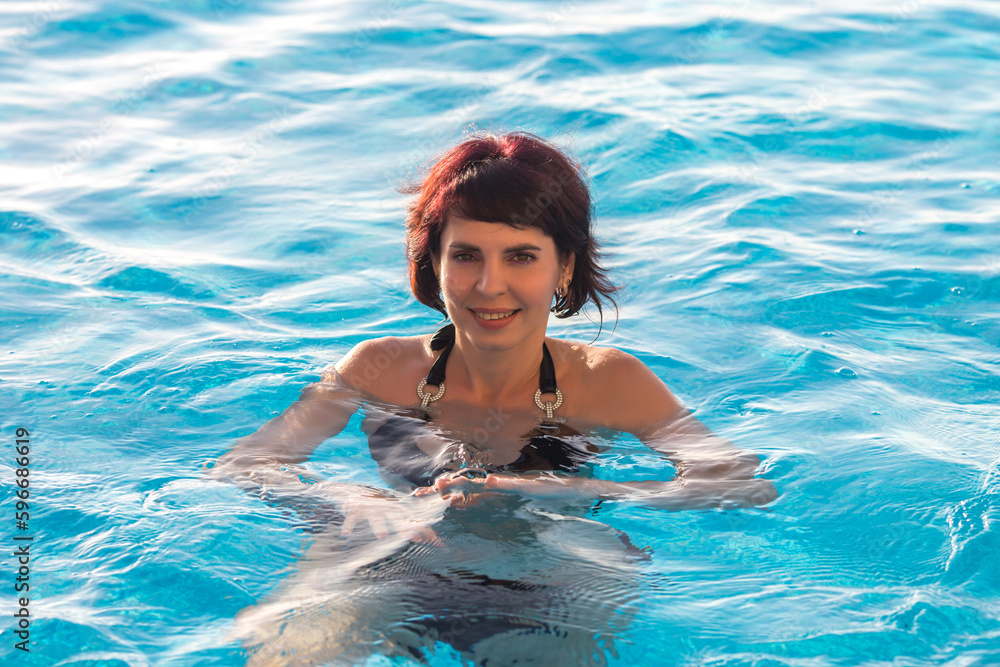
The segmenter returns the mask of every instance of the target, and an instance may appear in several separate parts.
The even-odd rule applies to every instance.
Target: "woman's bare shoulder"
[[[560,353],[565,361],[564,366],[576,385],[591,398],[582,406],[597,421],[617,430],[639,433],[681,412],[684,408],[661,379],[639,358],[616,348],[563,341],[564,345]],[[553,351],[554,359],[558,355]]]
[[[561,362],[567,365],[572,372],[583,372],[589,380],[598,379],[606,379],[607,375],[619,372],[627,373],[629,369],[633,370],[638,367],[645,368],[645,364],[632,355],[612,347],[607,347],[567,340],[549,339],[549,348],[557,365]]]
[[[386,390],[406,382],[410,375],[419,377],[433,359],[429,346],[430,334],[420,336],[390,336],[365,340],[357,344],[338,362],[326,372],[334,372],[350,385],[375,397],[385,400],[391,400],[391,395],[397,392]]]

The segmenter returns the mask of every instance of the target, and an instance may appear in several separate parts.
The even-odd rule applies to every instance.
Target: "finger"
[[[482,483],[487,474],[480,469],[461,469],[448,474],[437,479],[446,487],[457,486],[465,486],[475,483]]]
[[[451,474],[437,478],[435,481],[434,486],[439,492],[443,492],[453,487],[461,485],[461,477],[456,477],[456,475],[460,475],[462,473],[451,473]]]
[[[461,492],[463,493],[457,493],[452,496],[451,506],[456,508],[463,509],[475,506],[481,503],[483,499],[480,494],[467,493]]]
[[[341,533],[345,538],[351,535],[355,525],[356,525],[357,521],[356,515],[350,512],[345,518],[341,529]]]
[[[369,516],[368,519],[369,524],[375,536],[380,539],[388,537],[390,533],[386,520],[383,517],[375,515],[377,516]]]
[[[423,526],[417,530],[411,538],[411,541],[424,544],[430,544],[436,546],[444,546],[444,542],[439,538],[434,530],[427,526]]]

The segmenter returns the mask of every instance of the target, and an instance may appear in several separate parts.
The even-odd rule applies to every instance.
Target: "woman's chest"
[[[420,409],[374,411],[365,417],[362,428],[369,436],[370,443],[379,448],[385,445],[381,440],[390,432],[394,441],[390,446],[409,449],[415,454],[421,454],[434,461],[458,460],[468,465],[476,463],[501,466],[515,463],[521,456],[521,452],[537,429],[537,419],[522,412],[509,410],[502,407],[489,407],[448,405],[440,407],[433,406],[425,420]]]
[[[477,467],[487,469],[506,468],[512,470],[569,470],[598,452],[588,435],[592,430],[563,422],[553,429],[530,411],[451,404],[434,408],[425,416],[422,410],[402,409],[370,410],[361,426],[368,435],[372,453],[382,460],[399,462],[405,459],[408,466],[420,464],[435,467]]]

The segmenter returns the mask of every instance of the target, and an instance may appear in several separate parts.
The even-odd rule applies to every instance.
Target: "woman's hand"
[[[597,498],[606,493],[626,493],[617,483],[542,473],[509,474],[501,473],[488,473],[474,467],[440,475],[431,486],[419,488],[413,494],[418,497],[439,494],[453,507],[465,508],[479,504],[485,497],[506,494],[512,494],[536,498]]]
[[[437,503],[416,500],[407,496],[400,497],[379,493],[374,490],[344,492],[343,484],[329,485],[338,508],[345,516],[340,533],[345,537],[350,537],[360,527],[366,524],[377,539],[384,539],[394,535],[410,541],[440,545],[441,541],[431,527],[441,516],[443,508]],[[317,485],[321,489],[329,483],[322,482]]]
[[[477,505],[481,503],[484,495],[489,495],[489,489],[492,485],[491,478],[497,477],[477,469],[466,469],[443,474],[436,478],[433,485],[416,489],[413,494],[416,497],[423,497],[435,494],[439,494],[450,506],[463,509]]]
[[[523,476],[508,474],[487,473],[483,470],[472,468],[443,474],[437,478],[431,486],[418,488],[413,495],[418,497],[439,494],[453,507],[460,508],[472,507],[481,503],[485,497],[498,495],[502,493],[514,493],[527,496],[546,497],[565,495],[565,491],[549,492],[540,476]],[[553,481],[560,486],[566,478],[545,477],[544,479]]]

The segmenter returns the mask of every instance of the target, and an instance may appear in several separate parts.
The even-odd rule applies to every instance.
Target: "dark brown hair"
[[[535,226],[553,239],[561,257],[575,256],[575,265],[568,293],[557,300],[553,309],[557,317],[566,318],[577,313],[591,300],[603,317],[602,301],[617,307],[611,296],[618,288],[611,283],[599,261],[601,254],[591,232],[591,200],[581,167],[556,148],[537,136],[522,131],[497,135],[478,134],[452,148],[437,160],[420,183],[402,190],[417,197],[408,207],[406,234],[411,289],[420,302],[447,315],[431,259],[439,253],[441,236],[449,214],[476,221],[504,223],[519,228]]]

